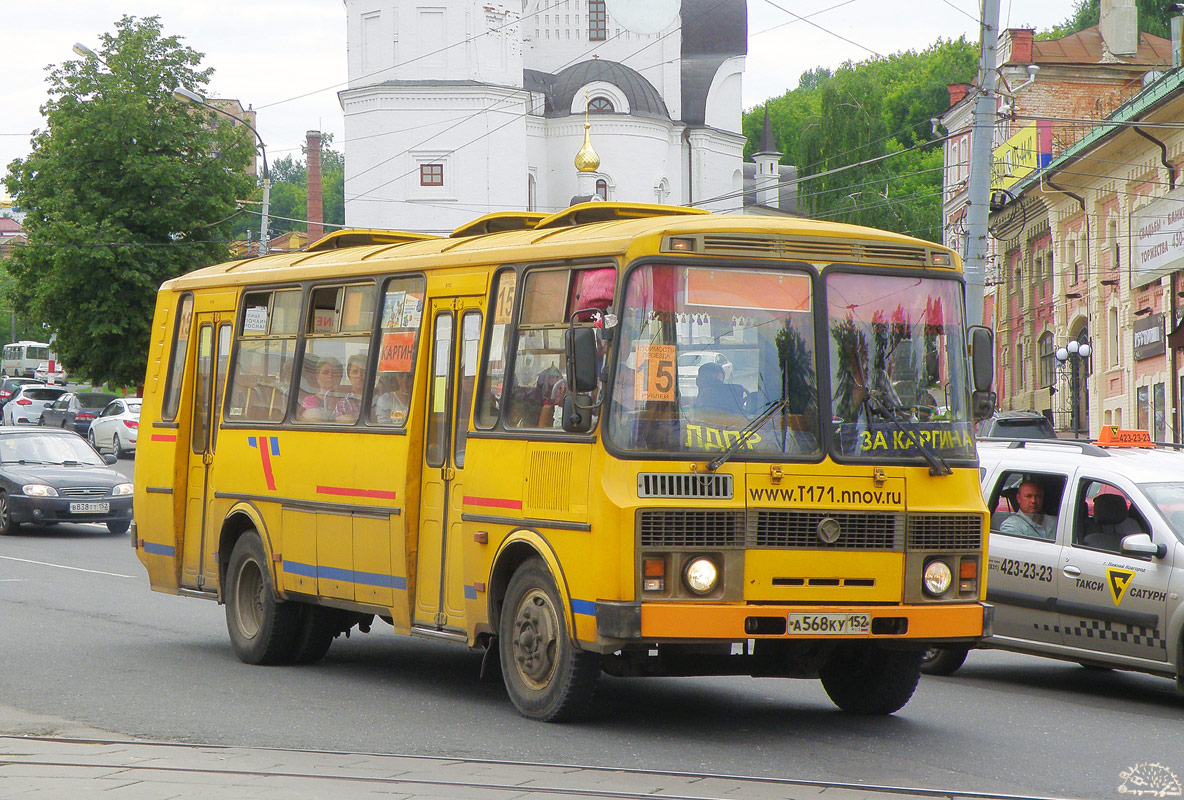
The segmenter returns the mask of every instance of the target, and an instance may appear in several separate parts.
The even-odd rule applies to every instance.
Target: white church
[[[344,0],[348,18],[348,88],[338,94],[344,114],[346,219],[350,226],[445,232],[488,212],[516,210],[557,211],[570,205],[573,198],[594,193],[607,200],[701,205],[714,210],[738,210],[744,205],[782,209],[792,202],[791,194],[774,187],[742,198],[746,175],[771,187],[793,168],[776,166],[775,153],[759,153],[756,164],[742,164],[741,87],[747,44],[747,0],[519,0],[515,2],[451,0]],[[585,141],[585,120],[599,163],[584,163],[580,181],[574,160]]]

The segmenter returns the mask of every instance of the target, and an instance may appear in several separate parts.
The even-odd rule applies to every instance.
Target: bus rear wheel
[[[542,721],[564,721],[579,715],[590,703],[601,668],[599,655],[577,650],[568,631],[562,601],[549,572],[541,560],[531,559],[521,564],[510,581],[500,617],[498,643],[503,679],[512,702],[522,715]]]
[[[227,627],[235,654],[245,663],[263,665],[289,663],[296,646],[300,620],[299,605],[279,600],[276,594],[265,549],[258,534],[252,530],[243,534],[233,548],[227,575],[226,610]]]
[[[882,715],[894,713],[904,706],[912,696],[919,681],[921,672],[922,650],[888,650],[872,644],[860,644],[839,649],[825,668],[820,671],[821,682],[828,695],[837,706],[847,712],[868,715]]]

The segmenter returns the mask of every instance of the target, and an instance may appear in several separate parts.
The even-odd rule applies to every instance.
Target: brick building
[[[984,320],[997,329],[997,382],[1000,408],[1050,411],[1059,430],[1084,432],[1092,419],[1094,433],[1106,415],[1091,414],[1092,362],[1074,355],[1059,363],[1055,352],[1073,339],[1099,350],[1091,335],[1097,318],[1081,310],[1101,288],[1115,288],[1128,225],[1119,217],[1129,206],[1122,188],[1081,205],[1066,184],[1078,185],[1076,167],[1064,166],[1064,157],[1095,137],[1099,123],[1143,96],[1145,84],[1166,72],[1172,64],[1172,43],[1138,31],[1133,0],[1103,0],[1102,24],[1058,40],[1036,41],[1032,30],[1005,30],[999,41],[998,115],[993,144],[992,207]],[[966,199],[974,93],[971,85],[950,86],[951,106],[941,120],[952,135],[947,143],[943,210],[946,243],[964,250]],[[1098,163],[1091,170],[1105,182],[1125,181],[1131,165]],[[1062,165],[1055,176],[1049,170],[1055,164]]]

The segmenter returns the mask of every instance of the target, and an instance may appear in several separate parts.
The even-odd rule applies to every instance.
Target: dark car
[[[1051,421],[1044,414],[1033,411],[1001,411],[977,424],[976,435],[978,439],[989,439],[993,438],[1030,440],[1041,439],[1056,439],[1057,435]]]
[[[132,520],[132,485],[126,477],[108,466],[116,461],[113,456],[101,457],[86,441],[72,431],[41,428],[0,428],[0,535],[10,534],[22,523],[45,524],[68,523],[105,523],[110,531],[117,534],[127,532]]]
[[[71,427],[82,436],[86,436],[91,423],[116,396],[114,394],[97,392],[67,392],[42,410],[40,424],[44,426],[67,428]]]
[[[10,377],[3,379],[0,383],[0,409],[15,393],[17,388],[23,384],[41,383],[33,378]]]

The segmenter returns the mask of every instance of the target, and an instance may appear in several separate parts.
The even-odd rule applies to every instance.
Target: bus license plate
[[[860,634],[868,634],[870,630],[870,615],[866,614],[789,614],[787,621],[787,634],[792,635]]]
[[[108,513],[110,507],[108,502],[73,502],[69,504],[69,513]]]

